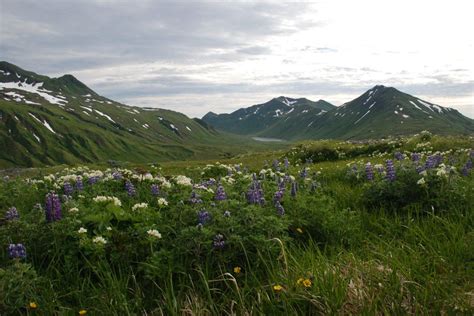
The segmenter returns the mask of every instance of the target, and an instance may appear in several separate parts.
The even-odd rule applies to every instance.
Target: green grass
[[[14,206],[19,210],[20,220],[0,222],[0,314],[76,315],[83,308],[93,315],[324,315],[328,314],[399,315],[468,315],[474,313],[474,177],[455,173],[445,177],[436,175],[437,169],[430,170],[426,177],[428,185],[442,184],[437,195],[423,196],[406,207],[397,208],[369,203],[368,189],[388,181],[378,174],[374,183],[365,180],[362,167],[368,160],[375,164],[391,157],[357,156],[356,160],[346,159],[308,164],[292,161],[288,172],[300,184],[296,197],[291,197],[289,182],[283,199],[285,216],[278,216],[271,201],[277,186],[269,171],[260,179],[267,203],[263,206],[249,205],[244,195],[250,185],[252,172],[259,172],[266,160],[269,169],[274,159],[280,159],[289,153],[282,150],[241,155],[216,164],[215,160],[162,163],[158,165],[127,165],[133,172],[124,174],[135,186],[138,195],[129,197],[124,188],[125,179],[101,181],[73,194],[73,199],[63,203],[63,219],[46,224],[43,211],[34,206],[38,203],[44,205],[45,194],[51,190],[62,193],[63,189],[54,185],[61,175],[76,173],[89,177],[79,170],[64,170],[65,166],[25,170],[0,183],[0,219],[9,207]],[[214,201],[214,193],[196,189],[204,203],[192,206],[188,201],[192,188],[175,184],[172,176],[178,174],[188,175],[195,182],[221,177],[227,196],[226,201]],[[453,153],[444,155],[443,162],[448,165],[453,154],[458,171],[469,159],[468,152],[461,150],[468,142],[453,143]],[[11,260],[6,250],[8,243],[25,243],[28,256],[22,260]],[[160,180],[138,181],[131,176],[146,171],[166,176],[172,184],[168,189]],[[121,207],[91,201],[96,195],[114,195],[122,201]],[[151,182],[160,184],[160,196],[170,203],[161,207],[150,192]],[[56,173],[56,181],[33,184],[25,182],[26,177],[40,179],[50,173]],[[211,214],[211,220],[199,228],[197,213],[204,208]],[[223,234],[226,244],[223,250],[214,249],[212,243],[216,234]],[[413,164],[408,159],[396,163],[397,173],[414,168]],[[426,202],[441,204],[449,200],[448,209],[427,208]],[[103,236],[108,242],[103,248],[91,241],[96,236]],[[311,181],[305,181],[298,176],[304,166],[308,168]],[[157,229],[163,236],[157,240],[147,235],[148,229]],[[448,139],[435,138],[430,142],[443,149]],[[239,175],[234,166],[239,162],[250,170]],[[132,212],[132,205],[148,202],[148,208]],[[230,167],[233,173],[233,184],[224,179]],[[400,188],[410,183],[401,176],[397,180]],[[39,304],[35,311],[28,307],[30,301]],[[347,164],[360,166],[357,175]],[[312,180],[318,183],[316,191],[310,189]],[[87,228],[87,234],[78,234],[79,227]],[[80,209],[76,214],[67,211],[74,207]],[[451,196],[453,189],[460,194],[455,199]],[[230,210],[230,218],[223,215],[225,210]],[[107,166],[89,165],[104,170]],[[401,146],[412,146],[409,140]],[[240,266],[240,274],[233,270]]]

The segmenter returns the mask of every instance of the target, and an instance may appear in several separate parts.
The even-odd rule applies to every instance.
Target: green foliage
[[[125,169],[92,170],[86,167],[52,169],[54,177],[46,170],[36,170],[34,178],[14,177],[0,181],[0,264],[0,314],[77,314],[82,308],[93,314],[109,315],[148,314],[152,315],[215,314],[323,315],[330,314],[472,314],[474,308],[471,303],[474,250],[473,175],[460,172],[471,158],[469,150],[454,148],[440,154],[443,160],[422,174],[415,168],[426,164],[426,154],[417,164],[406,158],[395,162],[396,179],[392,182],[387,180],[384,167],[379,172],[375,167],[382,157],[358,156],[359,161],[342,161],[305,164],[307,175],[301,173],[303,167],[292,164],[282,172],[267,168],[260,170],[264,160],[271,160],[283,153],[244,157],[242,167],[235,159],[214,164],[208,162],[163,164],[162,169],[141,166],[134,171]],[[62,220],[46,223],[44,197],[51,190],[64,195],[63,181],[74,183],[78,176],[82,177],[84,189],[62,198]],[[266,201],[264,205],[249,204],[246,196],[255,172]],[[24,243],[28,256],[19,262],[8,257],[7,246],[11,243]],[[285,210],[283,217],[277,213],[273,199],[278,188],[282,190],[281,204]],[[210,177],[217,179],[226,191],[227,199],[220,201],[215,200],[217,184]],[[6,220],[6,211],[13,206],[17,207],[20,219]],[[367,180],[365,170],[368,160],[374,168],[374,181]],[[126,179],[133,183],[136,193],[130,196],[125,189]],[[192,188],[187,177],[176,177],[177,172],[192,177],[196,186]],[[213,245],[217,235],[222,235],[223,247]],[[151,193],[151,184],[159,185],[158,196]],[[298,184],[296,194],[290,194],[293,180]],[[325,144],[329,150],[336,150],[338,144]],[[95,176],[100,178],[94,185],[87,181]],[[431,144],[444,142],[434,135]],[[31,301],[37,304],[35,312],[28,306]],[[417,146],[408,141],[396,146]],[[190,195],[194,191],[199,198],[193,202]],[[204,221],[198,214],[208,212]],[[163,176],[164,169],[175,171]]]

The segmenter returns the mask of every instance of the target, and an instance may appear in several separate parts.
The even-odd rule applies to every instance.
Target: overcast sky
[[[192,117],[200,117],[209,111],[221,113],[263,102],[280,95],[326,100],[336,105],[349,101],[377,84],[387,85],[444,106],[454,107],[474,119],[474,54],[472,30],[474,30],[473,1],[401,0],[394,1],[366,0],[295,2],[216,1],[212,2],[182,1],[40,0],[0,0],[0,58],[39,73],[54,76],[71,73],[101,95],[132,105],[168,108],[185,113]]]

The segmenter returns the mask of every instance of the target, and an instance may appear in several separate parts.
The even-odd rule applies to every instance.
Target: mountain
[[[51,78],[28,71],[7,62],[0,62],[0,149],[0,167],[53,165],[60,163],[70,164],[111,160],[145,162],[163,160],[226,156],[235,149],[225,145],[238,142],[237,137],[218,132],[200,119],[191,119],[180,113],[164,109],[131,107],[114,101],[99,95],[71,75],[67,75],[57,78]]]
[[[293,137],[287,137],[292,135],[300,130],[300,124],[309,120],[309,117],[322,115],[336,107],[322,99],[316,102],[303,98],[295,99],[281,96],[262,104],[258,104],[247,108],[242,108],[229,114],[216,114],[212,112],[207,113],[202,119],[209,124],[220,130],[243,135],[247,135],[283,138],[288,139]]]
[[[412,134],[425,130],[438,134],[474,134],[474,121],[464,116],[454,109],[437,105],[402,92],[394,88],[377,85],[357,98],[338,107],[324,101],[313,102],[306,99],[292,99],[280,97],[263,104],[240,109],[230,114],[217,114],[210,112],[204,116],[203,120],[220,130],[246,135],[259,136],[291,140],[312,139],[363,139]]]
[[[469,134],[474,132],[474,121],[464,116],[455,109],[440,106],[402,92],[392,87],[386,87],[382,85],[377,85],[357,98],[325,114],[304,130],[298,137],[305,138],[323,138],[356,139],[378,138],[380,137],[413,134],[425,130],[438,134]]]

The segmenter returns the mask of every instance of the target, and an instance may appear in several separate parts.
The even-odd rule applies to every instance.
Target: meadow
[[[299,143],[290,148],[243,155],[219,161],[172,162],[137,165],[115,162],[104,165],[62,166],[50,168],[2,171],[0,185],[0,315],[298,315],[355,314],[472,315],[474,311],[474,177],[472,169],[474,141],[472,137],[440,137],[425,132],[411,137],[362,142],[318,141]]]

